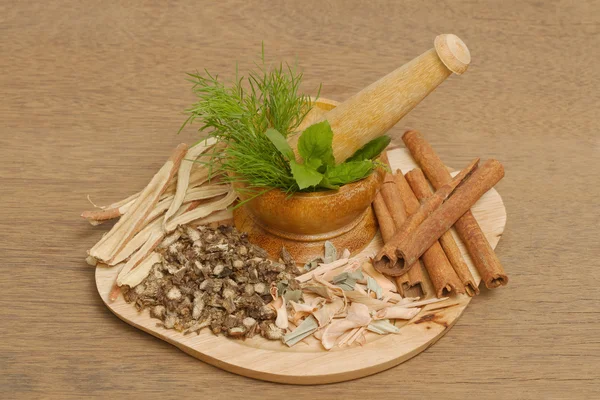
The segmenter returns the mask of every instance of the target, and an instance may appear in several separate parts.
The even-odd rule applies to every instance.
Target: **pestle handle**
[[[464,74],[470,64],[471,58],[469,50],[465,43],[457,36],[453,34],[443,34],[437,36],[434,41],[434,47],[439,58],[449,70],[458,75]]]
[[[453,34],[442,34],[435,38],[434,47],[365,88],[323,115],[320,120],[327,119],[334,133],[333,140],[334,157],[337,163],[343,162],[366,143],[383,135],[449,76],[453,73],[460,75],[466,71],[471,60],[469,50],[462,40]],[[292,135],[288,140],[292,148],[296,149],[299,135]]]

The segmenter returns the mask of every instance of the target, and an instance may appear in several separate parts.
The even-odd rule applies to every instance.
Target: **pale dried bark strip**
[[[90,251],[90,255],[100,260],[110,263],[110,261],[127,243],[135,234],[141,230],[149,214],[154,207],[165,190],[168,184],[178,169],[180,163],[187,150],[187,145],[181,143],[174,151],[169,159],[154,176],[150,182],[137,199],[131,208],[95,246]]]
[[[190,174],[193,166],[197,158],[213,146],[216,142],[216,138],[209,138],[204,141],[195,145],[189,149],[184,159],[180,164],[177,176],[176,192],[170,205],[164,216],[163,226],[165,228],[170,218],[174,216],[177,211],[183,203],[186,195],[189,189]]]

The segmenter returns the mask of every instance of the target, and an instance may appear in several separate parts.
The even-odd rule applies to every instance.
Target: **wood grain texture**
[[[246,1],[194,2],[0,2],[0,251],[0,386],[8,398],[44,398],[123,397],[132,392],[143,398],[274,398],[288,395],[293,388],[243,378],[207,365],[122,322],[106,309],[95,290],[94,271],[82,261],[86,252],[107,228],[91,227],[77,216],[88,207],[87,193],[98,203],[110,203],[142,188],[181,140],[190,143],[196,136],[193,129],[174,135],[185,117],[180,112],[194,100],[183,72],[206,68],[232,78],[236,59],[244,72],[259,55],[263,39],[269,60],[298,60],[305,73],[305,88],[309,92],[323,82],[322,94],[341,101],[423,51],[438,33],[454,32],[468,44],[473,59],[466,74],[450,78],[391,130],[397,141],[405,128],[416,128],[426,136],[447,165],[460,166],[477,156],[498,158],[506,167],[506,176],[498,186],[510,218],[497,251],[510,277],[510,285],[491,291],[483,289],[445,338],[417,357],[387,371],[348,383],[294,388],[295,398],[364,398],[365,393],[377,398],[431,398],[442,393],[446,399],[483,398],[582,399],[599,398],[600,338],[598,245],[600,212],[600,130],[597,61],[600,57],[600,4],[596,1],[503,1],[414,2],[308,1],[299,2]]]
[[[400,328],[400,334],[381,336],[367,331],[365,345],[325,351],[319,341],[312,337],[290,348],[277,341],[269,341],[258,336],[244,341],[228,339],[222,336],[215,336],[207,328],[199,334],[186,335],[157,326],[159,320],[151,318],[147,310],[140,314],[132,304],[126,303],[121,295],[116,301],[110,301],[110,293],[119,272],[117,268],[109,268],[98,266],[95,273],[97,289],[106,306],[122,320],[171,344],[199,359],[228,371],[254,378],[268,381],[303,385],[340,382],[367,376],[387,369],[403,362],[418,354],[439,340],[456,322],[473,298],[465,295],[454,295],[442,302],[426,305],[411,321],[395,321]],[[493,248],[498,244],[506,223],[506,211],[501,198],[496,190],[490,189],[472,208],[474,215]],[[389,161],[392,169],[410,170],[418,166],[405,148],[388,151]],[[372,257],[384,244],[378,234],[357,257]],[[481,281],[463,245],[462,254],[468,259],[469,267],[476,278],[476,282]]]

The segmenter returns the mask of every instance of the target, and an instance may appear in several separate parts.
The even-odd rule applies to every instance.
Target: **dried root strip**
[[[117,300],[118,297],[121,293],[121,288],[115,282],[109,294],[109,301],[113,302],[113,301]]]
[[[156,220],[149,225],[132,239],[115,258],[122,261],[132,255],[125,268],[130,270],[136,268],[139,263],[152,251],[157,247],[163,243],[166,233],[163,229],[162,224],[162,220]],[[201,205],[207,207],[213,203],[203,204],[197,200],[181,208],[175,215],[176,218],[184,215],[197,208]],[[222,220],[223,216],[218,213],[212,213],[206,217],[197,219],[196,222],[202,224],[207,224],[214,221]],[[138,253],[133,252],[142,246]]]
[[[181,237],[182,233],[180,230],[177,230],[165,237],[158,247],[161,248],[165,249],[167,248],[174,243]]]
[[[349,331],[341,337],[337,343],[337,346],[342,347],[347,344],[347,342],[362,328],[355,328]]]
[[[350,346],[355,342],[356,342],[362,346],[362,345],[366,343],[364,335],[364,331],[368,328],[364,326],[360,328],[359,328],[357,332],[348,340],[347,345]]]
[[[207,199],[228,193],[230,189],[229,185],[208,185],[206,186],[202,186],[191,189],[185,196],[182,204],[186,204],[194,201]],[[148,221],[152,221],[164,213],[169,208],[173,201],[173,196],[170,196],[162,200],[161,200],[148,217]]]
[[[346,298],[353,303],[358,303],[366,305],[370,310],[378,311],[379,310],[393,305],[392,303],[372,298],[365,292],[355,290],[353,291],[343,291]]]
[[[192,221],[187,225],[195,227],[201,225],[208,225],[212,227],[212,228],[216,228],[220,225],[228,225],[233,217],[231,210],[223,210],[214,212],[208,216],[197,220]]]
[[[143,229],[135,235],[117,255],[113,258],[112,262],[115,264],[121,263],[131,256],[134,252],[144,245],[151,237],[162,233],[161,222],[160,220],[155,220],[149,224]]]
[[[190,174],[188,187],[191,188],[197,187],[206,182],[209,181],[214,184],[221,182],[221,171],[217,170],[210,171],[205,165],[197,163],[193,163],[192,170]],[[176,192],[177,180],[173,179],[165,191],[166,195],[174,196]]]
[[[181,144],[176,149],[169,159],[152,179],[148,186],[144,189],[131,208],[95,246],[90,251],[90,255],[100,260],[108,262],[120,251],[135,234],[141,230],[149,214],[156,204],[177,170],[181,161],[187,150],[187,145]]]
[[[353,303],[348,310],[346,318],[339,320],[335,320],[324,329],[321,341],[324,348],[330,350],[347,331],[350,330],[368,325],[371,321],[369,310],[365,305],[357,303]]]
[[[111,209],[88,211],[84,211],[81,215],[81,217],[87,220],[90,224],[95,226],[100,224],[105,221],[112,219],[117,218],[124,214],[126,210],[122,210],[121,208],[109,208]]]
[[[230,190],[224,198],[209,203],[200,205],[191,211],[188,206],[188,211],[180,215],[176,215],[166,226],[167,233],[174,231],[177,227],[205,217],[216,211],[220,211],[225,209],[231,205],[237,198],[237,194],[231,187]]]
[[[392,292],[397,292],[397,288],[395,284],[382,274],[375,270],[371,262],[366,260],[362,265],[362,271],[368,275],[376,281],[382,289]]]
[[[180,164],[177,176],[177,183],[175,195],[164,217],[163,224],[165,228],[170,218],[174,216],[177,211],[183,203],[188,189],[192,167],[199,156],[213,146],[216,142],[216,138],[210,138],[201,143],[196,145],[189,149],[184,160]]]
[[[128,270],[125,266],[117,278],[117,285],[120,286],[126,285],[132,288],[138,285],[147,277],[151,270],[154,265],[161,262],[161,255],[155,252],[151,252],[136,268]]]
[[[126,213],[140,196],[141,192],[138,192],[118,202],[106,206],[98,207],[102,210],[87,211],[83,212],[81,216],[89,221],[89,223],[94,226],[99,225],[111,219],[118,218]],[[193,168],[189,178],[189,190],[203,184],[209,180],[209,171],[205,166],[200,165]],[[176,182],[172,179],[169,185],[160,198],[161,201],[174,196],[176,188]],[[212,180],[218,181],[220,176],[213,174]]]
[[[332,269],[326,272],[321,275],[317,275],[324,280],[330,282],[338,275],[345,272],[354,272],[359,269],[361,264],[357,258],[352,260],[348,260],[347,264],[340,265],[339,267]],[[343,258],[346,259],[348,258]]]
[[[398,319],[409,320],[413,318],[420,312],[421,308],[409,308],[401,306],[393,306],[395,307],[390,307],[379,310],[375,315],[375,319]]]
[[[190,182],[190,186],[183,202],[186,203],[195,200],[213,197],[219,194],[222,194],[228,190],[225,189],[217,190],[216,187],[226,188],[226,185],[212,185],[202,186],[209,180],[208,173],[198,176],[194,182]],[[99,211],[87,211],[82,214],[82,217],[86,218],[90,224],[94,226],[99,225],[111,219],[117,218],[123,215],[129,210],[136,200],[137,196],[118,208],[109,208]],[[152,220],[157,217],[170,207],[173,201],[174,194],[166,192],[159,198],[159,205],[152,212],[147,220]],[[209,188],[220,193],[212,194],[206,190]]]
[[[94,267],[98,265],[98,263],[96,259],[95,258],[88,255],[85,260],[87,264]]]
[[[207,181],[209,177],[209,172],[205,165],[194,163],[192,169],[190,176],[189,187],[197,186]],[[174,176],[169,183],[161,199],[168,196],[174,196],[176,189],[177,181]],[[119,207],[125,204],[130,203],[134,200],[138,198],[141,193],[142,192],[138,192],[128,198],[104,208],[110,208]],[[218,175],[217,171],[213,171],[213,177],[217,177],[215,176]]]
[[[109,293],[109,301],[112,302],[116,300],[120,294],[121,292],[120,286],[117,283],[118,274],[121,272],[124,267],[124,262],[116,266],[117,270],[118,268],[117,277],[115,280]]]
[[[143,264],[144,260],[146,260],[149,254],[154,251],[163,240],[165,235],[165,234],[159,224],[158,229],[152,232],[147,240],[141,248],[131,256],[125,265],[117,280],[117,283],[120,287],[124,284],[122,280],[125,276],[136,269]]]
[[[141,193],[142,192],[138,192],[133,194],[128,197],[117,202],[111,204],[107,206],[101,206],[100,208],[104,210],[118,208],[130,203],[133,204],[134,201],[138,198]]]
[[[150,223],[134,236],[113,259],[112,262],[116,264],[125,260],[130,257],[133,253],[149,241],[151,237],[158,238],[159,235],[165,236],[162,227],[162,221],[155,218],[167,209],[168,204],[161,205],[161,201],[149,216],[147,222]],[[137,257],[140,261],[140,257],[144,258],[151,249],[146,247],[146,254],[141,254]],[[181,209],[178,213],[179,216],[184,213],[188,209]],[[200,204],[198,201],[193,201],[192,206],[196,206]],[[226,187],[225,190],[229,190]]]
[[[327,264],[321,264],[316,268],[308,272],[295,278],[300,282],[306,282],[315,277],[322,276],[329,271],[334,270],[347,264],[349,260],[347,259],[340,259]]]
[[[108,220],[119,217],[125,213],[129,206],[131,206],[140,194],[140,191],[120,201],[107,206],[97,206],[88,198],[88,199],[93,206],[101,210],[85,211],[80,216],[87,219],[90,224],[94,226],[99,225]]]

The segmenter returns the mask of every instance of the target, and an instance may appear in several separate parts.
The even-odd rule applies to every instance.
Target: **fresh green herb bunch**
[[[220,164],[222,169],[227,172],[226,180],[244,182],[252,192],[267,187],[275,187],[290,192],[299,190],[291,173],[289,164],[264,134],[268,128],[276,129],[285,136],[296,129],[312,106],[311,97],[297,93],[303,75],[288,65],[281,64],[276,68],[266,70],[263,53],[262,65],[256,65],[257,69],[250,71],[247,77],[238,77],[237,72],[235,82],[228,88],[219,79],[206,71],[206,75],[190,74],[194,92],[198,97],[198,101],[185,111],[190,115],[181,128],[199,118],[203,125],[199,128],[200,132],[207,131],[225,146],[216,146],[215,151],[209,154],[209,165]]]
[[[336,164],[333,154],[333,132],[327,120],[314,124],[303,131],[298,141],[298,152],[304,162],[298,162],[292,149],[283,135],[275,129],[268,129],[265,134],[289,162],[292,174],[300,190],[311,189],[339,189],[340,186],[360,180],[368,176],[374,168],[381,166],[378,162],[373,160],[386,148],[390,141],[389,137],[385,136],[374,139],[358,150],[349,158],[343,162]]]
[[[312,107],[311,98],[298,92],[303,75],[288,65],[280,64],[277,68],[269,69],[265,66],[263,50],[262,63],[245,78],[237,76],[231,87],[226,85],[206,71],[206,75],[190,74],[194,92],[198,97],[198,101],[185,111],[190,115],[182,127],[198,119],[202,122],[199,132],[206,131],[219,142],[208,156],[209,160],[204,162],[211,166],[218,164],[227,174],[225,180],[244,183],[245,188],[238,186],[237,190],[245,190],[255,197],[273,188],[278,188],[290,194],[302,190],[336,189],[343,185],[367,177],[378,164],[372,160],[389,144],[389,138],[383,137],[370,142],[348,159],[336,165],[333,155],[332,143],[333,133],[327,121],[310,126],[300,136],[298,144],[298,154],[303,158],[303,162],[297,162],[286,138],[290,133],[294,132]]]

